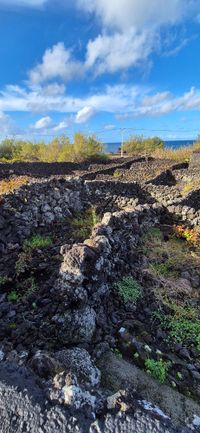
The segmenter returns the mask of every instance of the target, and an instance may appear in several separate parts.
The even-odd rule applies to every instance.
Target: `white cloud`
[[[187,46],[192,39],[194,39],[194,37],[192,38],[186,38],[182,40],[179,44],[169,50],[165,51],[163,54],[164,57],[169,57],[176,56],[183,48]]]
[[[81,63],[73,59],[71,50],[65,48],[64,43],[60,42],[50,48],[48,48],[45,52],[43,56],[42,62],[39,64],[29,72],[29,78],[31,83],[36,85],[42,83],[46,82],[53,79],[60,78],[66,81],[77,76],[82,74],[82,67]]]
[[[200,4],[197,6],[195,0],[168,0],[167,5],[165,0],[76,0],[76,4],[82,9],[90,13],[93,13],[101,19],[102,27],[100,34],[92,40],[89,40],[86,46],[85,60],[79,61],[74,57],[71,49],[66,48],[63,42],[58,43],[52,47],[46,49],[41,62],[36,65],[33,69],[29,71],[29,77],[30,83],[36,85],[50,81],[58,78],[67,81],[79,77],[83,77],[85,73],[91,72],[97,75],[108,73],[113,73],[127,69],[131,67],[138,67],[142,62],[147,61],[150,55],[154,52],[159,52],[163,49],[165,55],[175,55],[189,43],[190,39],[186,37],[175,37],[172,30],[168,35],[168,43],[160,32],[162,28],[166,34],[166,30],[190,17],[196,18],[198,12],[200,12]],[[165,48],[167,42],[167,53]]]
[[[45,116],[47,117],[44,117],[40,119],[34,124],[33,128],[38,130],[43,129],[50,128],[52,125],[52,120],[49,116]]]
[[[115,127],[116,126],[112,124],[108,124],[104,126],[104,129],[110,131],[108,130],[113,130]]]
[[[93,107],[91,106],[86,106],[81,109],[81,111],[80,109],[76,115],[75,120],[76,123],[81,124],[81,123],[85,123],[94,115],[95,111]]]
[[[143,106],[148,106],[155,105],[161,103],[167,99],[171,95],[170,92],[159,92],[152,96],[145,96],[142,101],[141,100]]]
[[[57,127],[58,130],[68,126],[68,122],[83,123],[88,121],[96,112],[105,112],[114,114],[121,118],[137,117],[140,116],[144,117],[164,115],[170,112],[181,111],[200,110],[200,89],[193,87],[182,95],[178,96],[172,94],[168,91],[156,92],[152,93],[152,89],[148,89],[141,86],[121,85],[116,85],[112,86],[108,86],[96,93],[77,98],[72,95],[62,94],[62,93],[55,96],[51,94],[43,95],[39,87],[27,90],[19,88],[16,90],[11,86],[7,86],[5,90],[0,93],[0,112],[10,112],[14,111],[23,112],[31,112],[44,113],[44,115],[36,124],[36,129],[49,128]],[[70,113],[69,119],[65,119],[58,125],[50,124],[51,118],[45,114],[52,111],[62,113]]]
[[[170,28],[173,34],[171,27],[190,18],[196,19],[197,12],[200,12],[200,3],[193,0],[168,0],[166,5],[166,0],[77,0],[78,6],[87,12],[95,14],[100,20],[102,24],[102,32],[93,40],[89,41],[87,46],[86,61],[85,67],[89,69],[94,68],[95,74],[112,73],[131,67],[136,67],[143,61],[147,60],[152,52],[161,51],[164,47],[164,42],[165,38],[160,38],[160,31]],[[174,46],[174,39],[168,48],[168,55],[175,55],[186,46],[189,41],[185,36],[183,41],[180,34],[175,48]]]
[[[135,103],[135,107],[131,110],[130,110],[125,113],[117,115],[120,120],[137,117],[152,117],[165,115],[172,112],[186,112],[192,110],[200,110],[200,90],[193,87],[189,91],[185,93],[181,96],[177,97],[173,95],[169,92],[163,92],[150,96],[145,96],[142,100]]]
[[[186,16],[194,14],[198,11],[200,12],[200,4],[195,0],[168,0],[166,4],[166,0],[98,0],[77,0],[79,7],[90,13],[95,13],[98,18],[99,16],[104,28],[116,28],[124,31],[133,27],[139,30],[142,28],[150,28],[155,27],[157,28],[163,25],[174,24],[183,20]]]
[[[0,112],[0,136],[3,136],[16,133],[19,132],[19,128],[16,126],[12,120],[9,115],[6,114],[1,111]]]
[[[73,120],[72,116],[71,118],[68,118],[63,120],[57,125],[52,129],[55,131],[61,131],[68,128],[72,125],[73,121]]]
[[[49,84],[42,88],[41,89],[41,93],[45,96],[54,96],[61,95],[65,94],[66,90],[66,86],[64,84],[52,83],[53,84]]]
[[[86,68],[94,68],[96,74],[101,74],[106,72],[113,73],[120,70],[126,69],[132,65],[137,66],[141,60],[147,59],[154,47],[155,50],[156,42],[155,35],[150,35],[145,31],[137,33],[132,29],[125,33],[116,33],[112,36],[106,35],[100,35],[94,40],[89,42],[87,47],[86,64]]]

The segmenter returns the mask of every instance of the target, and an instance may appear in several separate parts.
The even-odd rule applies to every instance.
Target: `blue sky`
[[[47,140],[54,136],[65,134],[71,137],[74,131],[96,132],[100,139],[108,142],[120,141],[120,128],[126,128],[125,137],[130,134],[159,135],[165,139],[194,139],[200,131],[200,0],[97,0],[73,0],[69,7],[69,0],[0,0],[0,54],[1,58],[0,79],[0,136],[16,136]]]

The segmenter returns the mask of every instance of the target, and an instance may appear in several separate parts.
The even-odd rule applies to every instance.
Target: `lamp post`
[[[124,153],[123,149],[124,143],[124,134],[125,128],[121,128],[121,156],[123,159]]]

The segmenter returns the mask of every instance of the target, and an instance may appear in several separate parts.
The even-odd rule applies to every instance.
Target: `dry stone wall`
[[[6,246],[10,243],[20,243],[31,234],[32,231],[41,226],[50,224],[63,217],[71,216],[71,212],[82,210],[81,197],[81,184],[77,181],[69,181],[62,179],[45,180],[42,183],[38,182],[23,186],[12,194],[5,196],[0,203],[0,251],[6,251]]]

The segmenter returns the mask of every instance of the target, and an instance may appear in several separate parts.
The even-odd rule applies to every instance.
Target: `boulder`
[[[64,282],[69,282],[72,284],[82,284],[84,279],[84,275],[88,272],[90,263],[92,264],[96,262],[97,256],[93,249],[85,245],[78,244],[73,246],[70,250],[66,251],[64,257],[64,261],[61,266],[60,273],[61,276]]]
[[[98,385],[100,381],[100,372],[98,368],[94,365],[88,352],[84,349],[76,347],[77,348],[61,350],[55,353],[55,356],[65,369],[65,370],[69,370],[76,375],[78,381],[81,385],[94,386]]]
[[[38,351],[31,359],[29,362],[29,366],[39,377],[44,378],[46,379],[50,377],[54,377],[57,373],[62,371],[64,369],[63,368],[58,360],[51,356],[48,352]]]
[[[58,323],[59,327],[58,331],[58,335],[63,344],[73,344],[86,343],[91,342],[93,336],[96,328],[96,314],[93,308],[88,306],[81,310],[70,310],[61,316],[54,316],[53,320]]]
[[[64,372],[55,376],[52,382],[52,386],[47,390],[47,396],[51,401],[69,406],[74,409],[83,409],[86,405],[88,409],[95,409],[96,397],[92,395],[86,390],[81,388],[78,383],[77,379],[75,375],[70,373],[66,374]]]

